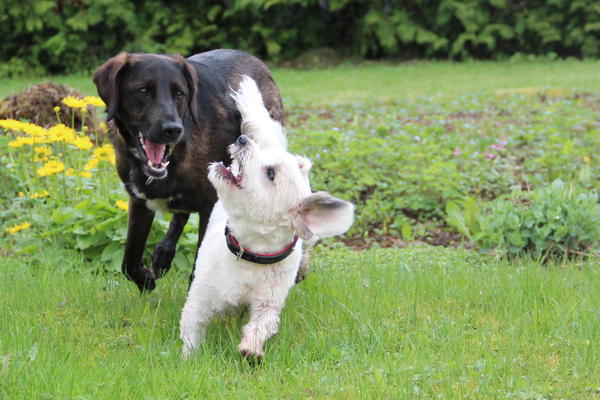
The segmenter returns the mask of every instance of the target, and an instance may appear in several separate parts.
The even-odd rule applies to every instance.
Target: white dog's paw
[[[186,360],[191,356],[195,349],[194,347],[188,344],[184,344],[182,348],[182,357],[185,361]]]
[[[248,346],[242,343],[238,346],[238,350],[240,354],[244,357],[250,362],[255,362],[260,363],[262,360],[264,354],[262,350],[263,349],[257,349],[252,346]]]
[[[194,349],[188,346],[183,346],[183,347],[181,350],[181,357],[185,360],[187,360],[190,356],[194,350]]]

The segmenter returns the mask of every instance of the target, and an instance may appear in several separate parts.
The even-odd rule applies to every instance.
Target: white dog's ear
[[[305,240],[310,239],[313,235],[322,238],[334,236],[343,234],[349,229],[353,222],[354,214],[354,207],[351,203],[341,199],[333,197],[329,194],[325,192],[316,192],[305,198],[294,212],[293,221],[294,226],[300,237]]]
[[[307,177],[310,171],[312,166],[312,162],[309,159],[302,156],[297,155],[296,157],[298,162],[299,168],[303,176]]]

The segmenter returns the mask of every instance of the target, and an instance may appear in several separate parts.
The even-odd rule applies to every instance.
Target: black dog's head
[[[196,106],[197,76],[193,67],[180,55],[164,55],[122,53],[110,59],[96,70],[93,79],[100,96],[107,105],[107,120],[115,119],[120,132],[130,151],[142,163],[142,169],[147,176],[159,179],[166,178],[170,155],[176,144],[185,137],[183,121],[187,113],[193,122],[197,119]]]

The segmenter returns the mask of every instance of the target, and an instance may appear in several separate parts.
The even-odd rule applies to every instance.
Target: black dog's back
[[[204,85],[208,85],[207,89],[215,91],[217,96],[224,96],[223,101],[228,105],[230,100],[229,96],[230,90],[238,87],[242,75],[248,75],[256,81],[266,106],[270,113],[272,118],[282,123],[284,119],[284,112],[280,93],[266,65],[258,58],[242,51],[230,49],[219,49],[197,54],[186,59],[194,66],[198,74],[199,84],[199,93]],[[200,93],[199,101],[206,101]],[[232,110],[237,110],[232,102]]]

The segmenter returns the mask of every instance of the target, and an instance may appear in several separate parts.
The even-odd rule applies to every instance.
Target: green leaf
[[[471,239],[471,234],[466,224],[464,216],[460,208],[456,203],[452,202],[448,202],[446,205],[446,219],[449,224],[457,229],[461,233]]]
[[[411,226],[407,223],[406,223],[402,225],[401,230],[402,235],[405,241],[412,241],[413,239],[413,235]]]

